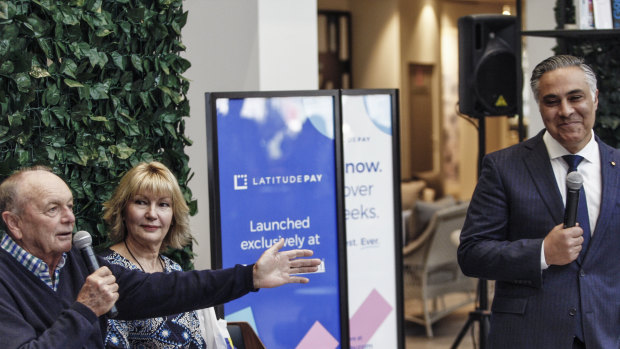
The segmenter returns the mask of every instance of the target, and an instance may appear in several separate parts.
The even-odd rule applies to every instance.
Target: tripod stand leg
[[[456,349],[465,335],[468,329],[472,326],[474,321],[479,322],[479,333],[480,349],[485,349],[490,326],[490,313],[483,309],[478,308],[474,311],[469,313],[469,317],[467,321],[464,326],[459,333],[454,343],[451,348]]]
[[[466,323],[459,333],[452,346],[451,349],[456,349],[465,335],[472,324],[474,320],[472,316],[471,317],[471,313]]]

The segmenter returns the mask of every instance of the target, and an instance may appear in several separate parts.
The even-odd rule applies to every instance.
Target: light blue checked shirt
[[[40,259],[29,253],[21,247],[5,233],[0,241],[0,246],[18,261],[22,265],[36,276],[53,290],[57,291],[58,280],[60,271],[65,264],[66,258],[66,253],[64,253],[54,273],[54,280],[51,279],[48,265]]]

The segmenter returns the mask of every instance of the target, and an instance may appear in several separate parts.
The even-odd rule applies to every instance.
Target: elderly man
[[[21,170],[8,178],[0,186],[0,211],[6,232],[0,240],[0,338],[3,348],[31,347],[52,348],[103,348],[103,339],[99,319],[116,304],[120,319],[135,319],[166,315],[221,304],[260,288],[276,287],[288,283],[307,283],[309,279],[290,274],[316,272],[320,259],[295,259],[313,255],[311,250],[278,251],[283,245],[283,240],[265,252],[255,264],[216,271],[194,271],[179,273],[139,273],[100,261],[103,266],[91,274],[78,250],[72,247],[72,233],[75,223],[72,193],[63,180],[44,167],[35,167]]]
[[[596,77],[592,69],[577,57],[562,55],[547,58],[534,69],[530,82],[546,129],[525,142],[488,155],[484,158],[480,176],[462,232],[458,255],[461,267],[465,274],[481,278],[496,280],[489,336],[489,348],[620,348],[620,264],[617,259],[620,254],[620,208],[618,201],[620,190],[620,152],[602,142],[593,132],[598,96]],[[583,177],[583,192],[578,205],[576,226],[562,224],[567,196],[567,178],[573,170]]]

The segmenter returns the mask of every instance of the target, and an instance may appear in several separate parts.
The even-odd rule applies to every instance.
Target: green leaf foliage
[[[180,42],[181,29],[187,21],[187,13],[182,10],[182,0],[120,0],[114,1],[92,0],[21,0],[17,1],[0,1],[0,159],[0,180],[21,167],[42,164],[49,166],[68,183],[74,192],[77,229],[91,232],[95,245],[104,246],[106,242],[106,228],[101,218],[103,202],[108,199],[124,173],[139,162],[157,160],[167,165],[177,176],[184,195],[193,215],[197,209],[188,186],[192,173],[183,147],[192,144],[184,134],[184,118],[189,116],[189,104],[186,98],[189,82],[182,75],[191,64],[178,55],[185,48]],[[167,253],[187,269],[191,268],[191,246]]]

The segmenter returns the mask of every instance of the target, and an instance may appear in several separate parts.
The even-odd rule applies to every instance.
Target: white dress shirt
[[[574,155],[579,155],[584,158],[579,165],[577,170],[583,177],[583,186],[585,191],[587,204],[591,235],[593,237],[600,210],[602,185],[600,155],[598,144],[595,140],[593,130],[591,139],[584,148]],[[568,168],[568,164],[563,160],[562,156],[571,154],[556,140],[548,132],[544,132],[543,139],[547,149],[558,187],[564,203],[566,202],[566,180]],[[541,252],[541,265],[542,269],[548,268],[544,256],[544,241]]]

